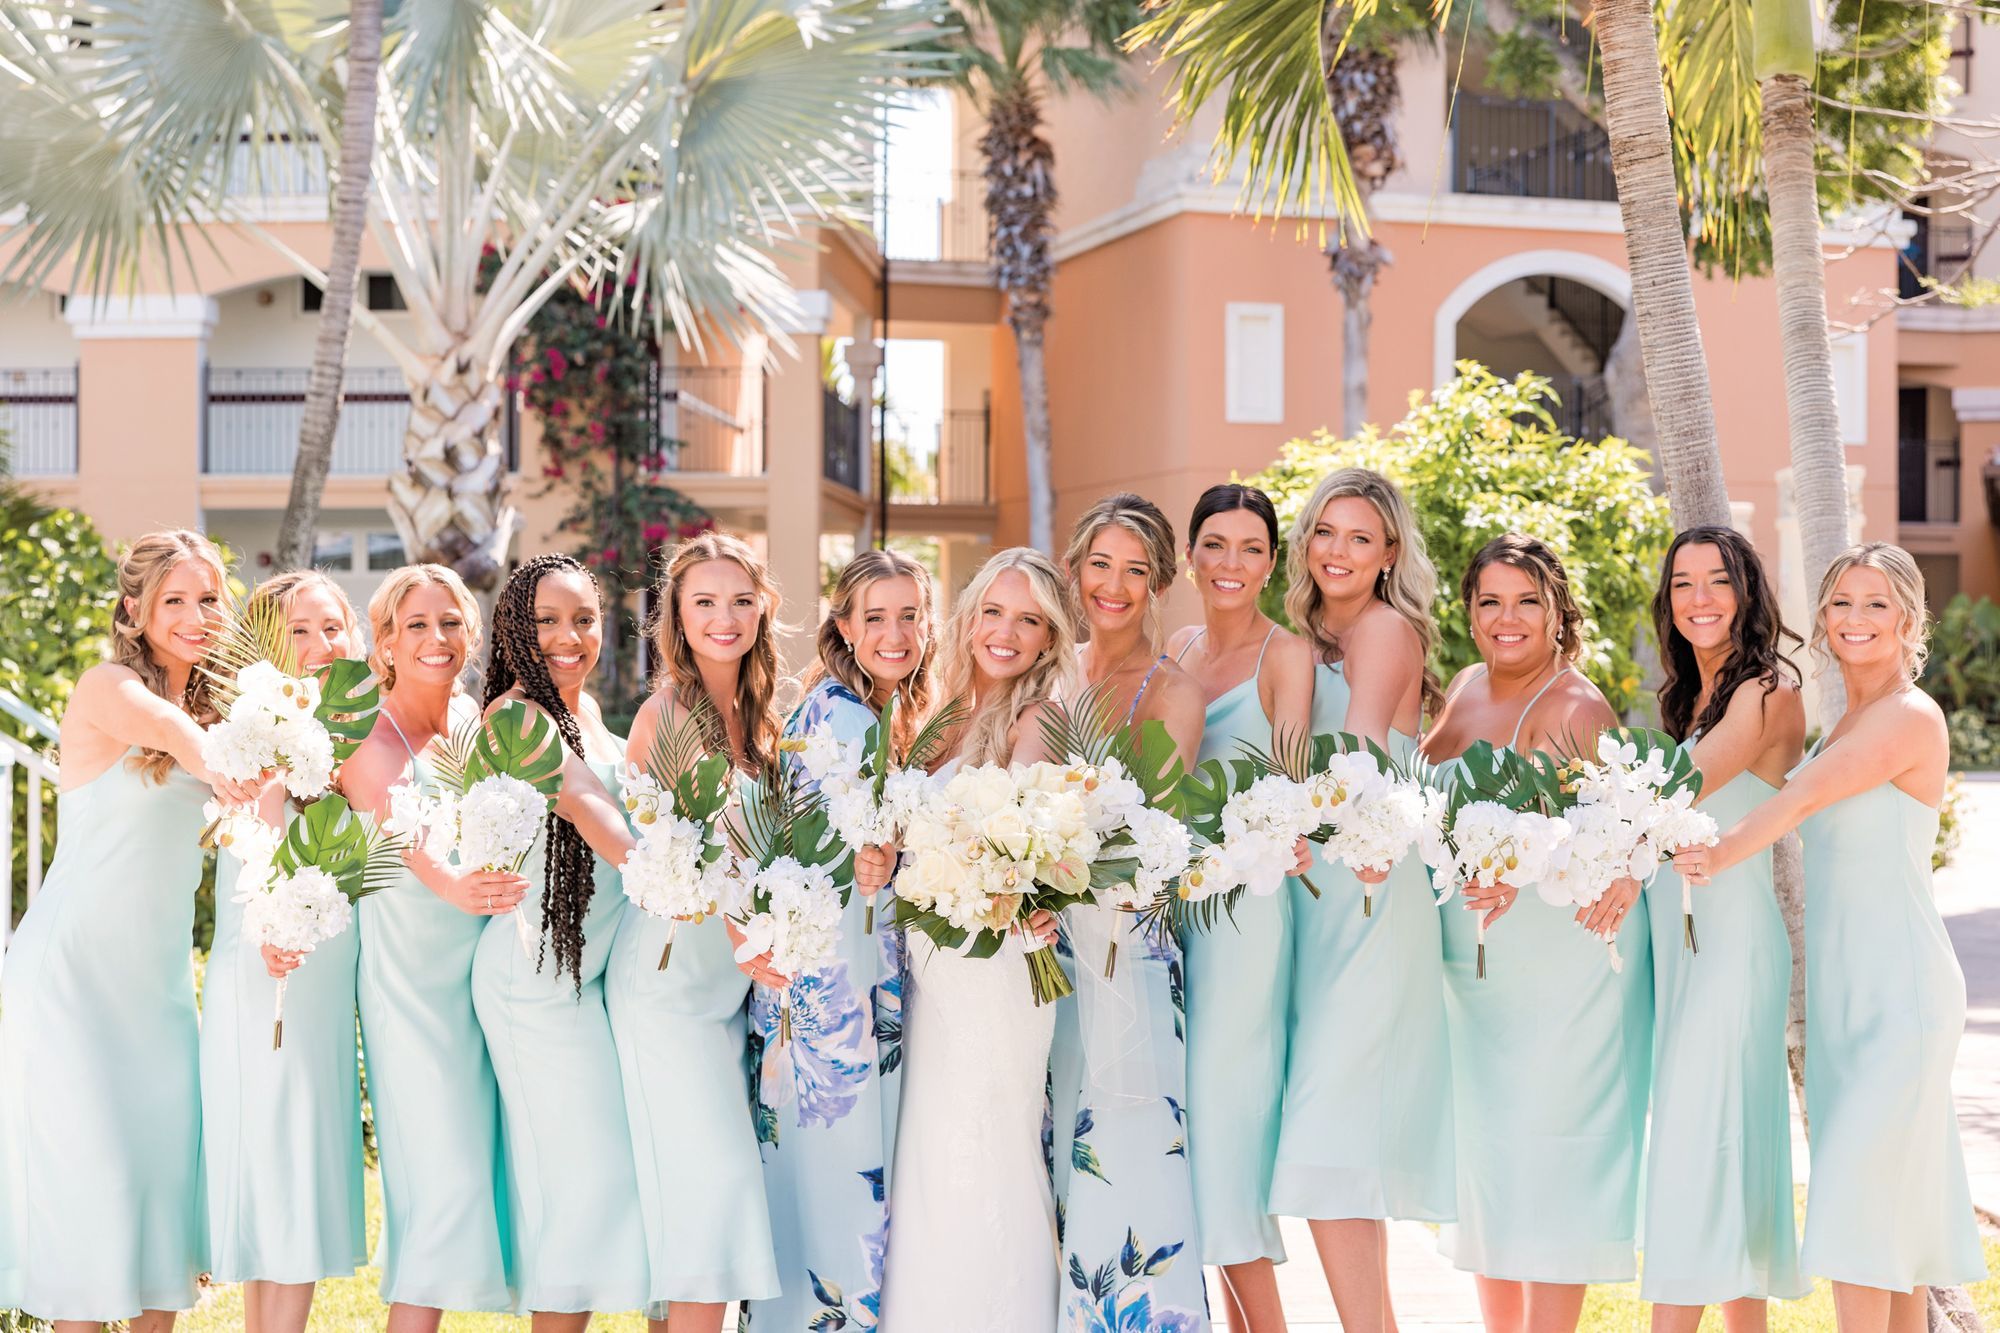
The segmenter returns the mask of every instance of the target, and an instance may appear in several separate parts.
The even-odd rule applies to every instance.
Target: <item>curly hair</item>
[[[689,538],[666,553],[655,592],[652,619],[647,631],[659,658],[654,688],[670,690],[672,698],[688,707],[708,696],[681,620],[679,598],[686,575],[699,564],[723,559],[739,566],[752,583],[760,611],[754,642],[741,660],[734,702],[744,730],[744,753],[731,758],[761,772],[775,761],[782,723],[773,705],[779,680],[775,638],[781,595],[766,566],[744,540],[728,534],[711,531]],[[714,752],[729,752],[726,731],[708,738]],[[724,721],[718,711],[710,714],[713,726],[721,730]]]
[[[1928,654],[1929,617],[1924,576],[1913,557],[1898,545],[1877,541],[1854,545],[1834,558],[1820,584],[1814,610],[1810,649],[1825,667],[1838,665],[1827,640],[1826,614],[1841,575],[1856,567],[1876,569],[1883,574],[1899,614],[1898,630],[1905,674],[1913,682],[1921,676]]]
[[[220,550],[204,535],[180,528],[147,534],[137,539],[119,561],[109,660],[132,670],[153,693],[167,699],[167,671],[154,660],[144,636],[151,622],[154,601],[168,576],[182,561],[195,560],[209,568],[218,594],[227,595],[227,570]],[[176,703],[203,726],[217,719],[217,711],[211,699],[209,678],[204,670],[190,670]],[[144,778],[155,783],[163,782],[176,763],[166,751],[143,749],[126,762]]]
[[[1179,565],[1173,524],[1155,503],[1134,493],[1122,492],[1103,498],[1078,518],[1062,561],[1074,586],[1079,586],[1086,560],[1099,533],[1116,526],[1137,540],[1146,554],[1148,599],[1146,638],[1156,648],[1163,637],[1163,595],[1172,585]],[[1088,617],[1079,616],[1079,634],[1086,640],[1089,636]]]
[[[1553,648],[1565,662],[1573,662],[1582,647],[1583,614],[1558,556],[1550,546],[1538,539],[1518,532],[1507,532],[1487,542],[1473,557],[1460,581],[1460,599],[1469,609],[1477,592],[1479,576],[1484,569],[1497,563],[1521,571],[1532,581],[1545,600]]]
[[[1314,529],[1328,502],[1338,498],[1359,498],[1371,504],[1382,521],[1393,561],[1378,577],[1373,595],[1399,613],[1415,630],[1422,650],[1422,707],[1433,714],[1444,703],[1441,682],[1431,662],[1439,637],[1433,604],[1437,593],[1437,573],[1414,515],[1399,489],[1384,475],[1364,468],[1344,468],[1329,474],[1317,484],[1298,513],[1288,537],[1286,613],[1322,659],[1340,650],[1321,622],[1321,590],[1310,574],[1308,549]]]
[[[1656,637],[1661,649],[1664,678],[1658,689],[1663,729],[1678,741],[1711,730],[1721,721],[1737,688],[1755,681],[1769,692],[1786,679],[1799,684],[1799,671],[1783,653],[1783,640],[1803,641],[1782,623],[1777,594],[1756,551],[1748,539],[1729,527],[1703,524],[1678,533],[1665,553],[1660,580],[1651,606]],[[1704,544],[1716,547],[1737,604],[1730,628],[1730,653],[1719,668],[1711,696],[1697,718],[1694,711],[1701,692],[1701,677],[1693,647],[1674,624],[1671,586],[1676,555],[1685,547]]]
[[[932,648],[936,638],[933,581],[923,565],[901,553],[883,548],[860,552],[845,567],[835,585],[817,635],[817,658],[802,676],[801,686],[808,691],[827,677],[839,682],[872,708],[876,683],[859,663],[841,625],[854,617],[866,588],[883,578],[910,577],[917,587],[919,624],[925,648],[913,669],[893,689],[899,699],[892,737],[899,751],[908,746],[929,711],[932,695]]]
[[[1023,574],[1048,624],[1050,642],[1034,665],[976,703],[959,738],[958,755],[965,764],[1009,763],[1013,746],[1008,734],[1020,716],[1031,705],[1072,693],[1077,670],[1078,620],[1072,590],[1055,565],[1038,550],[1018,546],[995,554],[984,564],[958,599],[946,628],[939,659],[943,698],[973,700],[977,690],[972,641],[988,589],[999,575],[1012,569]]]
[[[553,682],[535,630],[535,596],[541,580],[553,573],[580,573],[597,592],[596,581],[578,560],[558,552],[531,557],[514,571],[496,599],[492,617],[490,654],[484,682],[484,704],[489,706],[514,688],[553,718],[564,746],[579,759],[587,758],[580,725]],[[580,995],[584,924],[595,889],[593,854],[576,826],[550,810],[544,825],[544,880],[541,899],[542,931],[538,970],[554,945],[557,978],[569,971]]]

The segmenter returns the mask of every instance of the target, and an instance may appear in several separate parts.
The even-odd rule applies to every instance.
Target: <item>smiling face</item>
[[[696,658],[723,665],[740,661],[754,645],[762,616],[756,589],[749,573],[732,559],[710,559],[690,567],[682,577],[677,593],[679,618],[689,649]]]
[[[380,647],[394,668],[396,682],[448,687],[461,671],[472,646],[468,622],[451,590],[440,583],[416,583],[398,604],[389,641]]]
[[[208,650],[211,629],[220,609],[221,590],[213,570],[204,560],[180,559],[169,569],[143,610],[127,598],[126,614],[133,620],[144,622],[143,639],[153,663],[163,666],[174,664],[192,667],[202,661]]]
[[[1905,653],[1902,631],[1905,614],[1884,571],[1865,565],[1853,565],[1841,573],[1822,611],[1822,624],[1831,653],[1843,666],[1851,668],[1879,667],[1887,663],[1901,664]]]
[[[1530,574],[1506,563],[1493,562],[1480,571],[1470,609],[1471,629],[1478,649],[1491,670],[1523,671],[1545,665],[1555,652],[1548,601]]]
[[[359,656],[361,647],[350,623],[350,613],[336,593],[317,581],[300,585],[285,602],[285,632],[301,669],[315,670],[337,659]]]
[[[1389,540],[1382,516],[1371,501],[1358,496],[1338,496],[1326,502],[1308,538],[1307,567],[1323,598],[1332,603],[1369,596],[1394,558],[1394,547]]]
[[[1728,647],[1737,612],[1737,593],[1719,548],[1711,543],[1688,543],[1675,553],[1669,588],[1674,627],[1698,653],[1713,653]]]
[[[1190,565],[1199,594],[1207,606],[1220,612],[1254,604],[1275,563],[1275,551],[1264,520],[1248,509],[1235,509],[1214,513],[1204,521],[1191,546]]]
[[[929,648],[928,632],[921,593],[916,580],[905,574],[872,579],[856,595],[852,616],[838,624],[857,662],[880,693],[886,693],[918,668]]]
[[[1085,616],[1094,633],[1113,634],[1143,619],[1150,605],[1153,571],[1144,545],[1135,534],[1116,524],[1106,525],[1095,535],[1078,572],[1078,583]]]
[[[570,694],[584,687],[599,660],[603,636],[601,607],[596,584],[584,573],[570,568],[547,571],[536,584],[533,607],[536,641],[551,680],[560,693]]]
[[[1037,599],[1027,576],[1018,569],[1005,569],[992,579],[978,609],[978,621],[970,638],[975,673],[982,678],[997,682],[1012,679],[1031,669],[1051,645],[1052,633],[1047,614]]]

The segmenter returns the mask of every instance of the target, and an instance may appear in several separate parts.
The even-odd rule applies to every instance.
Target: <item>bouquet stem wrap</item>
[[[276,982],[272,1047],[273,1051],[281,1049],[283,1033],[283,1010],[289,979],[287,975]]]

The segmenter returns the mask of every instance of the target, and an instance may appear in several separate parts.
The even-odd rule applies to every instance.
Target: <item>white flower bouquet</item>
[[[222,718],[204,731],[201,748],[203,764],[223,777],[246,782],[269,770],[282,771],[289,794],[301,800],[318,796],[330,787],[336,757],[332,737],[319,718],[320,690],[318,679],[286,674],[268,660],[246,664],[235,676],[235,692]]]
[[[1463,780],[1446,791],[1430,790],[1425,793],[1425,821],[1418,841],[1421,855],[1440,887],[1437,902],[1444,903],[1461,885],[1475,884],[1488,889],[1502,883],[1524,890],[1537,884],[1548,871],[1570,831],[1565,821],[1485,797],[1479,784]],[[1477,927],[1476,977],[1485,979],[1486,926],[1482,915]]]
[[[680,921],[699,922],[714,914],[739,911],[747,886],[747,870],[729,848],[727,813],[738,801],[736,775],[726,755],[706,753],[707,739],[701,715],[692,713],[677,725],[660,727],[643,765],[627,764],[619,772],[622,800],[640,841],[621,866],[625,896],[640,910],[670,923],[658,968],[667,969]]]
[[[824,803],[794,765],[772,764],[759,788],[757,800],[745,803],[743,825],[745,889],[740,906],[730,914],[743,935],[734,954],[739,965],[769,953],[771,969],[789,978],[781,1000],[779,1042],[790,1041],[791,986],[803,975],[821,970],[836,961],[841,935],[841,919],[848,895],[839,885],[852,882],[852,852],[832,829]]]
[[[1324,845],[1329,857],[1340,860],[1350,871],[1385,871],[1401,860],[1418,840],[1426,816],[1422,783],[1404,773],[1378,749],[1342,733],[1334,737],[1338,746],[1305,781],[1308,795],[1319,815],[1320,829],[1306,836]],[[1363,881],[1362,915],[1371,916],[1375,885]]]

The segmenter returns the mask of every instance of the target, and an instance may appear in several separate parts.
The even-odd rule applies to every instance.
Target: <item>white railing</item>
[[[204,473],[231,475],[288,475],[294,466],[310,371],[304,368],[209,368],[205,371]],[[335,476],[380,476],[396,470],[403,457],[403,437],[410,409],[406,382],[395,368],[355,367],[346,370],[331,469]]]
[[[74,476],[77,471],[78,445],[77,422],[77,369],[69,367],[40,369],[0,369],[0,433],[6,434],[12,470],[19,476]]]
[[[17,824],[16,770],[25,780],[22,827],[25,835],[25,903],[31,903],[40,888],[47,859],[43,833],[45,814],[54,792],[60,792],[57,766],[35,742],[54,744],[58,735],[55,723],[6,691],[0,689],[0,711],[29,735],[28,741],[0,731],[0,954],[4,954],[11,937],[14,884],[14,841]]]

